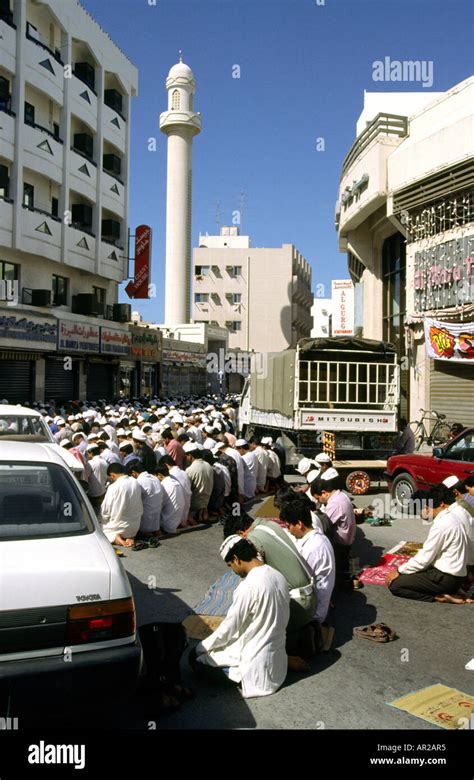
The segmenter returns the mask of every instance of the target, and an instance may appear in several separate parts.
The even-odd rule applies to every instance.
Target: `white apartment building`
[[[326,337],[331,336],[332,298],[322,298],[314,297],[311,310],[311,314],[313,321],[313,325],[310,336],[313,338]]]
[[[0,0],[0,280],[3,294],[0,303],[0,396],[16,401],[56,398],[110,397],[117,389],[120,360],[130,357],[131,342],[127,324],[129,307],[118,305],[118,286],[128,275],[128,208],[131,99],[137,94],[137,69],[77,0]],[[64,371],[65,357],[71,357],[72,368]]]
[[[474,77],[470,77],[443,93],[365,93],[364,109],[357,124],[356,138],[343,163],[336,214],[340,250],[347,253],[349,272],[354,283],[363,293],[363,337],[396,343],[401,363],[401,415],[411,420],[419,419],[421,409],[433,409],[447,416],[448,421],[474,425],[474,217]]]
[[[200,235],[199,247],[193,250],[193,291],[192,306],[194,323],[208,323],[226,328],[229,332],[229,349],[259,352],[275,352],[294,346],[299,339],[310,335],[312,325],[311,310],[313,299],[311,292],[311,269],[309,264],[292,244],[284,244],[279,248],[253,248],[250,244],[250,236],[240,236],[238,227],[222,227],[219,236]]]

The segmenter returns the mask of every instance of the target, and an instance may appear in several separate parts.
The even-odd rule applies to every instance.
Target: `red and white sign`
[[[354,287],[352,281],[350,280],[332,280],[332,336],[354,336]]]
[[[369,431],[373,432],[396,431],[396,426],[397,420],[395,412],[371,412],[349,411],[323,410],[316,410],[301,413],[301,428],[322,431]]]
[[[147,225],[141,225],[136,228],[135,237],[135,253],[134,280],[129,282],[125,289],[129,297],[135,299],[149,299],[149,285],[150,267],[152,230]]]

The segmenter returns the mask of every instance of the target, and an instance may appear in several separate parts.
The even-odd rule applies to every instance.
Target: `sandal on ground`
[[[288,670],[296,672],[310,672],[311,668],[308,663],[298,656],[288,656]]]
[[[369,639],[376,642],[383,643],[389,642],[397,638],[397,634],[384,623],[371,624],[370,626],[357,628],[354,629],[354,636]]]
[[[142,540],[135,542],[135,544],[130,548],[134,551],[139,551],[150,548],[149,547],[149,543]]]
[[[152,548],[156,548],[160,546],[160,542],[158,538],[159,537],[151,537],[148,542],[149,547]]]

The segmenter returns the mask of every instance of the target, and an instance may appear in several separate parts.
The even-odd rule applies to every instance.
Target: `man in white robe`
[[[160,525],[163,497],[164,492],[160,482],[157,477],[147,472],[143,465],[137,460],[130,464],[129,469],[131,474],[137,481],[140,486],[143,505],[143,512],[140,527],[140,534],[146,537],[161,536]]]
[[[231,682],[241,683],[243,696],[247,698],[269,695],[277,691],[283,683],[287,674],[288,660],[285,648],[287,623],[289,619],[290,594],[286,579],[277,571],[260,560],[256,549],[252,543],[236,534],[227,538],[220,548],[221,557],[242,580],[234,593],[233,602],[225,619],[213,634],[198,644],[190,658],[191,664],[198,674],[207,668],[221,670]]]
[[[160,482],[163,489],[163,496],[160,523],[160,529],[167,533],[173,534],[182,523],[185,509],[186,501],[183,489],[178,480],[169,475],[168,467],[165,465],[155,467],[155,475]]]
[[[121,464],[111,464],[106,471],[111,483],[108,488],[101,506],[102,524],[102,530],[111,543],[122,546],[129,547],[134,545],[135,537],[138,532],[143,511],[143,506],[140,487],[134,479],[126,474],[125,467]]]

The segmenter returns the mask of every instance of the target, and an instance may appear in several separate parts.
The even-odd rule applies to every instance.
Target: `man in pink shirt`
[[[185,455],[184,450],[181,444],[174,438],[170,429],[165,429],[161,434],[167,453],[172,457],[176,464],[180,469],[184,469]]]
[[[351,547],[355,537],[356,529],[355,516],[351,502],[347,495],[336,487],[340,478],[336,478],[329,480],[316,479],[312,486],[313,496],[324,506],[324,510],[334,527],[335,534],[334,539],[334,548],[336,567],[336,581],[340,586],[350,582],[350,574],[349,563]]]

